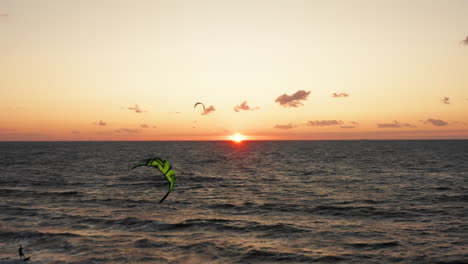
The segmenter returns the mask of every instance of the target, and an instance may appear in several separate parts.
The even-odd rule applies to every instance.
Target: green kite
[[[171,191],[172,191],[175,184],[176,176],[175,171],[173,170],[171,165],[166,161],[162,159],[155,157],[156,158],[151,158],[146,161],[147,162],[137,164],[137,165],[132,168],[133,169],[140,166],[147,166],[159,169],[159,170],[166,178],[170,184],[169,189],[166,195],[160,200],[159,204],[161,204],[167,197]]]

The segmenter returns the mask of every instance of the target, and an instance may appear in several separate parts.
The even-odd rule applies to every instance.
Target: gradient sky
[[[237,132],[253,139],[409,139],[468,138],[468,0],[388,0],[322,1],[270,0],[132,1],[0,0],[0,140],[212,140],[225,139]],[[309,94],[294,107],[279,104],[278,97],[291,98],[299,90]],[[202,107],[192,108],[196,102],[203,102],[207,108],[212,105],[216,110],[204,115]]]

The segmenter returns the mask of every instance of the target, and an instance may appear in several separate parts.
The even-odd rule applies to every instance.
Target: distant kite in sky
[[[206,110],[206,109],[203,103],[199,102],[197,102],[194,106],[195,109],[196,107],[196,106],[200,104],[201,106],[202,104],[203,109]]]
[[[169,184],[169,189],[165,196],[160,200],[159,204],[160,204],[166,199],[169,194],[173,189],[175,184],[176,176],[175,171],[173,170],[171,165],[166,161],[156,157],[155,158],[151,158],[146,161],[147,162],[137,164],[137,165],[132,168],[133,169],[140,166],[147,166],[151,167],[156,168],[165,176],[170,185]]]
[[[207,115],[216,110],[214,106],[212,106],[212,105],[207,108],[205,106],[202,102],[199,102],[195,103],[194,107],[195,109],[197,105],[201,105],[202,106],[204,111],[203,111],[201,115]]]

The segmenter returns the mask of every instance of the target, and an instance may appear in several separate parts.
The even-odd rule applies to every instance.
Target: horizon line
[[[0,140],[0,143],[11,142],[234,142],[233,140],[225,139],[215,139],[213,140]],[[241,142],[273,141],[464,141],[468,140],[468,138],[464,139],[453,139],[449,138],[431,139],[416,139],[412,138],[404,139],[367,139],[362,139],[260,139],[252,140],[246,139]]]

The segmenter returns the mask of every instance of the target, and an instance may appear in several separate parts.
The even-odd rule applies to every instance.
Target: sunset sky
[[[468,139],[468,0],[400,0],[343,0],[339,1],[253,0],[196,0],[136,1],[0,0],[0,141],[21,140],[223,140],[237,132],[252,140],[329,139]],[[194,108],[195,102],[203,102],[207,110],[200,105]]]

